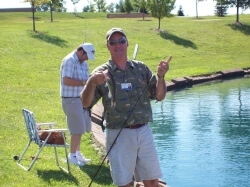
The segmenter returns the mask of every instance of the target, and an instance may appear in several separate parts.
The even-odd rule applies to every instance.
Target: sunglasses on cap
[[[125,44],[126,43],[126,39],[125,38],[121,38],[118,40],[112,40],[108,41],[108,44],[112,46],[116,45],[117,43],[120,44]]]

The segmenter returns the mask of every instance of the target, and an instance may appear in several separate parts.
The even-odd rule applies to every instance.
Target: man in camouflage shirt
[[[126,35],[122,29],[118,28],[113,28],[106,33],[107,48],[110,52],[111,56],[110,60],[93,71],[91,76],[87,82],[81,93],[82,102],[84,107],[88,107],[95,104],[101,97],[104,108],[104,117],[106,125],[106,147],[111,169],[111,175],[115,185],[125,187],[129,187],[134,175],[136,181],[143,181],[145,187],[158,187],[158,180],[162,175],[155,146],[153,140],[152,132],[148,124],[152,119],[152,111],[150,103],[151,98],[160,101],[164,99],[167,91],[166,85],[164,80],[164,76],[169,68],[168,64],[171,59],[171,56],[167,62],[161,61],[158,65],[157,72],[157,76],[142,62],[127,59],[127,53],[128,41]]]

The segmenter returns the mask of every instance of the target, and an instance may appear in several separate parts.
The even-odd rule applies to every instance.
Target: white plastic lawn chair
[[[40,123],[36,124],[34,113],[28,110],[23,108],[22,110],[26,125],[29,137],[29,139],[28,143],[23,152],[19,158],[17,164],[27,171],[31,169],[33,165],[36,161],[39,155],[45,146],[54,147],[56,162],[57,166],[61,169],[68,173],[70,173],[70,168],[67,149],[70,145],[66,143],[64,132],[68,131],[66,130],[68,129],[55,129],[51,128],[57,123],[52,122],[48,123]],[[28,167],[26,167],[20,163],[22,159],[32,142],[38,145],[38,151]],[[62,132],[63,137],[64,141],[64,144],[48,144],[47,141],[52,132]],[[59,164],[58,156],[57,151],[57,147],[61,147],[65,149],[66,160],[67,164],[67,169],[66,169]],[[49,134],[47,138],[44,141],[40,140],[38,133],[40,132],[48,132]],[[46,127],[50,129],[44,130],[37,130],[42,126],[48,126]]]

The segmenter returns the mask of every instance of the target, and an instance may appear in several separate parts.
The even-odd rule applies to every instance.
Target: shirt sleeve
[[[73,78],[74,64],[74,59],[72,58],[65,58],[64,61],[63,69],[62,73],[62,77],[68,77]]]
[[[150,99],[155,100],[156,100],[156,85],[157,81],[156,77],[152,71],[147,67],[148,73],[148,94]]]
[[[86,60],[83,64],[84,70],[82,73],[83,73],[83,79],[84,81],[88,80],[89,76],[89,66],[87,61]]]
[[[94,93],[94,97],[90,108],[92,108],[100,99],[103,95],[105,91],[105,83],[101,85],[97,85]],[[91,74],[92,74],[98,71],[103,71],[107,69],[107,66],[105,65],[101,65],[103,66],[100,66],[93,70]]]

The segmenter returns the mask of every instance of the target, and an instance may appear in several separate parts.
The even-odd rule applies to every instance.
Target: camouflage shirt
[[[106,122],[106,128],[113,129],[121,128],[123,125],[125,126],[145,123],[151,121],[152,121],[152,111],[150,101],[150,99],[156,99],[156,77],[153,73],[143,62],[135,61],[128,60],[126,70],[121,70],[112,60],[108,60],[110,61],[96,68],[93,72],[100,71],[109,70],[109,75],[110,73],[112,78],[109,82],[109,86],[107,82],[103,84],[96,87],[94,100],[93,101],[93,106],[101,97],[104,108],[104,118]]]

